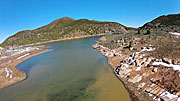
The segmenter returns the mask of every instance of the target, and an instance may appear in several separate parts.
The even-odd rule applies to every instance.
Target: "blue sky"
[[[127,26],[134,27],[138,27],[151,20],[161,15],[172,14],[176,13],[174,14],[180,13],[180,0],[87,0],[89,1],[83,0],[0,0],[0,43],[4,40],[9,36],[14,34],[19,31],[38,28],[39,27],[47,24],[58,18],[65,17],[70,17],[76,19],[80,19],[84,18],[94,20],[107,21],[111,21],[118,22]]]

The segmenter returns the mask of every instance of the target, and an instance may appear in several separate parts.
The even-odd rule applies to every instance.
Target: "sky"
[[[159,16],[163,15],[172,14],[176,14],[180,13],[180,0],[0,0],[0,43],[2,42],[8,37],[20,31],[25,30],[31,30],[40,27],[49,23],[56,19],[63,17],[70,17],[77,20],[78,19],[83,19],[83,18],[92,20],[105,21],[110,21],[117,22],[129,27],[133,27],[137,28]]]

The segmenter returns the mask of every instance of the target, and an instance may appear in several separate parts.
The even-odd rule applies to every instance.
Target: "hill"
[[[151,28],[155,27],[156,28],[160,27],[173,26],[180,26],[180,14],[172,14],[170,15],[164,15],[157,18],[148,23],[147,23],[143,26],[141,27],[144,28]]]
[[[166,31],[170,32],[168,31],[174,31],[178,32],[176,31],[180,30],[180,14],[171,14],[169,15],[164,15],[157,18],[153,20],[152,21],[145,24],[141,27],[138,29],[156,29],[156,30],[158,29]]]
[[[141,27],[140,27],[136,33],[130,33],[114,35],[106,35],[96,42],[98,43],[92,46],[95,48],[107,57],[109,63],[112,67],[116,76],[121,80],[128,90],[133,100],[138,101],[154,101],[152,100],[168,101],[172,100],[175,101],[179,101],[180,97],[180,83],[179,85],[180,77],[180,32],[180,23],[179,25],[180,17],[178,13],[173,15],[161,16],[155,19]]]
[[[32,30],[27,30],[21,31],[12,36],[11,36],[4,41],[1,45],[4,46],[17,46],[22,45],[31,44],[39,42],[43,42],[47,41],[60,39],[67,38],[71,38],[84,35],[94,35],[110,33],[126,33],[127,31],[133,29],[124,26],[118,23],[114,22],[103,22],[92,20],[85,19],[75,20],[71,18],[65,17],[63,17],[55,20],[49,24],[39,28]]]

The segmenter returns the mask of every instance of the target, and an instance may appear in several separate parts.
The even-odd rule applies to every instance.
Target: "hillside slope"
[[[12,36],[11,36],[5,40],[2,44],[2,46],[16,46],[28,44],[31,44],[39,42],[43,42],[47,41],[60,39],[64,38],[68,38],[80,36],[85,35],[93,35],[111,33],[123,33],[127,32],[128,29],[132,29],[130,28],[128,28],[120,24],[113,22],[103,22],[85,19],[75,20],[71,18],[65,17],[63,18],[57,19],[52,22],[49,24],[34,30],[27,30],[21,31]]]
[[[123,82],[131,95],[133,101],[180,101],[180,83],[179,85],[180,77],[180,23],[179,25],[180,18],[180,14],[176,14],[172,15],[163,16],[159,17],[139,28],[138,27],[138,32],[134,33],[121,34],[117,35],[106,35],[96,42],[98,43],[92,46],[103,54],[108,57],[108,61],[110,65],[114,68],[114,72],[119,79]]]
[[[145,24],[141,27],[138,28],[138,33],[141,34],[147,34],[152,33],[156,35],[164,34],[168,32],[180,32],[180,14],[172,14],[168,15],[165,15],[158,17],[155,19]]]
[[[168,27],[175,27],[180,26],[180,14],[171,14],[169,15],[164,15],[157,18],[153,20],[152,21],[145,24],[140,28],[153,28]]]

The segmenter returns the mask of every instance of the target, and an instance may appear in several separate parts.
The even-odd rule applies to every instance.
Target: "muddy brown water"
[[[106,57],[104,56],[96,50],[94,50],[91,46],[96,43],[95,41],[101,37],[91,37],[89,38],[80,39],[72,40],[68,40],[64,41],[44,44],[48,46],[52,46],[53,51],[41,54],[37,56],[31,58],[25,61],[17,66],[18,69],[26,72],[28,76],[27,79],[14,85],[5,88],[0,91],[0,101],[131,101],[128,93],[121,82],[115,76],[112,71],[110,66],[108,65]]]

